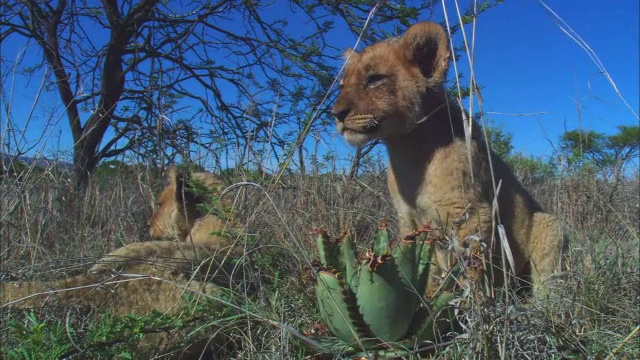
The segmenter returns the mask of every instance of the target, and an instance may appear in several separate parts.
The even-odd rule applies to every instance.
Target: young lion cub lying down
[[[201,295],[217,296],[221,289],[208,281],[216,279],[226,284],[233,265],[231,259],[239,254],[239,250],[232,245],[232,238],[223,234],[232,228],[224,219],[228,203],[224,202],[208,210],[204,206],[205,200],[221,191],[222,182],[211,173],[181,173],[172,167],[168,173],[169,184],[158,198],[159,207],[149,220],[151,237],[178,241],[153,241],[130,244],[116,250],[99,260],[87,273],[56,281],[0,283],[0,307],[32,308],[53,305],[63,307],[71,305],[90,308],[97,314],[108,312],[114,315],[136,314],[147,315],[153,310],[173,314],[183,310],[187,293],[193,293],[191,299],[196,300]],[[184,333],[167,331],[159,335],[145,336],[148,351],[161,353],[180,343]],[[197,190],[186,185],[189,179],[194,179],[204,188]],[[190,354],[199,354],[203,347],[192,347]],[[180,353],[180,357],[188,357],[186,353]]]
[[[405,235],[429,223],[434,227],[445,227],[448,234],[456,241],[466,241],[470,235],[477,235],[499,255],[500,249],[499,238],[494,226],[493,215],[495,210],[497,223],[504,226],[517,277],[531,277],[535,294],[541,295],[542,283],[557,269],[561,251],[561,236],[556,218],[544,212],[541,207],[523,187],[505,163],[492,151],[488,151],[477,125],[473,124],[470,148],[466,146],[462,110],[448,98],[443,84],[450,59],[449,42],[444,30],[436,23],[424,22],[412,25],[402,37],[385,40],[366,48],[360,53],[350,50],[345,53],[349,60],[341,83],[342,90],[332,111],[337,120],[337,128],[347,141],[355,145],[362,145],[374,139],[382,139],[389,153],[388,186],[399,217],[400,230]],[[500,183],[496,209],[494,207],[494,188],[491,175],[491,165],[496,183]],[[437,261],[441,268],[447,268],[441,255]],[[501,271],[493,269],[495,279],[501,278]]]
[[[101,283],[92,281],[100,278],[100,274],[107,276],[125,271],[131,274],[142,274],[157,277],[166,273],[172,280],[190,274],[203,260],[211,260],[215,270],[220,270],[230,263],[229,255],[237,255],[239,251],[232,243],[232,238],[224,233],[233,230],[229,224],[212,211],[205,213],[202,208],[208,195],[202,193],[203,189],[197,193],[186,185],[188,180],[193,178],[207,190],[214,193],[220,191],[221,181],[212,174],[203,172],[195,173],[181,173],[172,167],[168,172],[169,183],[158,198],[159,206],[149,220],[151,236],[157,239],[171,239],[175,241],[152,241],[128,244],[108,254],[97,262],[89,271],[88,275],[81,275],[59,281],[19,283],[1,283],[3,291],[0,295],[3,304],[21,305],[19,299],[24,298],[29,300],[25,307],[41,306],[48,300],[46,296],[34,296],[34,294],[45,291],[59,298],[70,299],[82,296],[81,304],[90,305],[96,299],[98,305],[103,299],[84,298],[84,291],[65,291],[56,295],[55,289],[67,289]],[[125,313],[132,308],[110,303],[106,305],[112,313]],[[118,301],[127,301],[128,295],[134,297],[137,292],[145,290],[142,289],[124,293]],[[222,208],[229,203],[223,203],[215,211],[220,213],[227,212]],[[147,304],[148,310],[159,303],[154,301]]]
[[[241,249],[234,245],[233,231],[238,230],[230,211],[232,204],[228,199],[219,199],[225,185],[220,178],[210,172],[190,172],[180,171],[173,165],[167,172],[168,184],[156,199],[158,207],[148,221],[151,237],[160,241],[129,244],[110,253],[93,266],[90,271],[94,273],[118,268],[123,264],[139,260],[144,261],[153,258],[182,258],[193,252],[194,245],[210,249],[218,254],[224,254],[235,257],[240,255]]]

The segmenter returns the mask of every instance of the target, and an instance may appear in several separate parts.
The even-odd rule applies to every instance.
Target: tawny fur
[[[186,292],[204,293],[215,296],[218,288],[212,284],[192,281],[180,271],[182,266],[174,267],[159,263],[148,262],[147,264],[127,264],[125,271],[118,273],[97,273],[83,274],[60,280],[45,282],[23,282],[1,283],[1,293],[2,307],[38,308],[49,305],[54,306],[74,306],[91,308],[98,313],[108,312],[114,315],[124,315],[128,314],[147,315],[153,310],[174,315],[184,304],[182,295]]]
[[[173,166],[167,171],[168,184],[157,198],[156,202],[158,206],[154,213],[149,220],[150,234],[152,238],[162,240],[169,240],[188,241],[196,243],[217,243],[223,245],[229,245],[229,238],[211,232],[215,230],[220,232],[230,229],[233,225],[232,219],[226,219],[223,213],[227,213],[231,205],[228,199],[222,199],[219,207],[203,209],[212,197],[220,198],[225,187],[224,182],[218,177],[211,173],[205,172],[182,172]],[[195,182],[207,190],[207,194],[198,194],[189,188],[190,182]],[[214,209],[218,212],[213,214],[210,209]]]
[[[123,264],[157,258],[174,259],[189,259],[193,251],[210,253],[211,257],[215,254],[217,263],[222,263],[229,257],[239,257],[243,250],[235,244],[234,233],[238,232],[239,228],[233,218],[231,211],[231,201],[222,198],[217,206],[208,205],[214,196],[219,199],[225,185],[220,178],[210,172],[180,172],[173,165],[167,172],[168,183],[157,199],[157,208],[148,221],[151,237],[162,241],[157,241],[129,244],[112,252],[104,257],[91,268],[89,272],[101,272],[110,269],[121,270]],[[189,186],[189,182],[195,182],[207,190],[206,194],[198,194]]]
[[[491,159],[496,184],[500,183],[496,215],[504,226],[515,264],[515,274],[523,279],[531,276],[535,293],[541,294],[543,282],[558,268],[562,243],[558,222],[555,217],[544,212],[541,207],[523,187],[505,163],[493,151],[488,151],[477,125],[473,123],[469,149],[466,144],[462,110],[448,99],[443,85],[450,60],[449,42],[443,29],[438,24],[423,22],[410,27],[402,37],[389,39],[365,48],[361,53],[348,51],[345,55],[350,56],[341,84],[343,88],[333,109],[339,132],[353,145],[362,145],[375,139],[383,140],[389,154],[388,185],[399,219],[400,230],[405,235],[430,222],[433,227],[444,227],[453,238],[463,242],[470,235],[477,235],[499,254],[500,246],[493,220],[494,189],[490,167]],[[443,258],[439,257],[438,261],[441,268],[446,268]],[[493,269],[496,280],[502,276],[497,269]]]
[[[215,213],[201,209],[207,199],[190,191],[184,182],[193,179],[209,190],[211,196],[220,195],[223,183],[211,173],[201,172],[182,174],[172,167],[169,173],[169,183],[158,198],[159,207],[149,220],[152,238],[169,239],[174,241],[153,241],[129,244],[110,253],[97,262],[87,273],[56,281],[0,283],[0,300],[3,308],[37,308],[50,305],[63,307],[78,306],[91,309],[97,314],[108,312],[114,315],[136,314],[147,315],[153,310],[174,315],[186,306],[184,292],[216,296],[221,290],[209,281],[216,279],[220,282],[227,283],[233,266],[232,259],[239,255],[238,247],[233,246],[229,236],[220,234],[234,229],[220,214],[227,212],[228,202],[222,202]],[[184,335],[183,331],[169,331],[144,337],[146,346],[152,352],[162,352],[178,344]],[[206,343],[192,346],[188,352],[178,352],[177,358],[189,358],[198,355],[205,347],[212,346]]]
[[[98,317],[107,312],[113,315],[120,316],[129,314],[148,315],[154,310],[163,313],[176,316],[189,307],[194,306],[205,297],[216,297],[220,295],[220,288],[212,283],[190,279],[190,274],[184,272],[187,268],[185,261],[179,266],[172,266],[175,261],[168,265],[163,260],[155,263],[149,261],[145,264],[129,263],[122,273],[83,274],[60,280],[47,282],[21,282],[0,284],[0,299],[3,313],[7,315],[8,308],[28,308],[59,307],[64,308],[75,307],[90,311]],[[215,344],[208,341],[200,341],[182,346],[178,346],[185,338],[187,330],[175,329],[167,329],[163,331],[146,333],[140,344],[142,353],[152,356],[168,356],[173,359],[198,359],[203,352],[214,351]],[[203,269],[210,268],[208,260],[202,263]]]

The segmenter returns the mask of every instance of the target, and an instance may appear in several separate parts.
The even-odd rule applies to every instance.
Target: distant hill
[[[55,167],[56,170],[62,172],[73,172],[73,164],[59,159],[48,159],[44,157],[15,156],[6,154],[4,153],[0,153],[0,164],[3,171],[7,170],[8,166],[13,162],[18,162],[30,166],[34,165],[39,168],[46,168]]]

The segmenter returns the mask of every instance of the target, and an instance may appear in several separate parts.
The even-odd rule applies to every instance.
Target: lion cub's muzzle
[[[345,101],[341,101],[339,98],[332,111],[338,123],[339,130],[343,133],[346,131],[352,131],[358,133],[365,134],[373,132],[379,127],[379,123],[373,114],[358,114],[353,111],[352,107],[346,105]]]
[[[376,119],[374,115],[370,114],[361,114],[357,115],[353,115],[348,117],[342,121],[337,117],[338,121],[342,123],[341,130],[344,134],[345,131],[351,131],[363,134],[371,133],[378,129],[380,123]]]

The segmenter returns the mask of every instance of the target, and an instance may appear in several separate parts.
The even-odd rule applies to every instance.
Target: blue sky
[[[542,115],[523,117],[486,115],[513,134],[513,143],[517,151],[535,155],[549,155],[553,150],[547,138],[557,145],[558,136],[566,129],[576,129],[579,125],[577,103],[581,103],[581,127],[607,133],[614,132],[617,125],[638,125],[638,120],[624,104],[584,50],[559,29],[538,1],[508,1],[482,15],[477,24],[475,75],[483,87],[482,92],[485,111],[505,113],[531,113],[546,112]],[[639,106],[639,15],[638,0],[617,0],[605,2],[596,0],[573,1],[554,0],[545,2],[588,43],[598,56],[624,96],[637,114]]]
[[[537,0],[506,0],[505,2],[481,15],[476,24],[475,71],[477,82],[483,86],[482,91],[484,111],[489,112],[486,119],[512,133],[515,151],[537,156],[551,155],[561,133],[566,129],[574,129],[579,126],[577,104],[580,103],[581,127],[607,133],[615,132],[615,126],[638,124],[638,120],[620,99],[584,50],[562,32]],[[598,0],[571,1],[565,0],[550,0],[546,3],[573,28],[593,49],[611,75],[622,94],[637,114],[639,106],[639,13],[638,2],[630,0],[615,0],[605,3]],[[61,108],[56,92],[49,92],[42,95],[27,128],[27,137],[37,143],[36,150],[46,147],[46,152],[70,150],[71,138],[65,116],[60,116]],[[12,107],[15,119],[27,119],[39,85],[37,75],[28,85],[18,82],[12,93]],[[353,36],[336,31],[337,36],[331,40],[337,48],[353,47],[355,40]],[[344,142],[335,132],[323,141],[327,149],[345,150]],[[3,58],[15,59],[15,52],[23,48],[3,43]],[[454,1],[446,0],[449,16],[454,19]],[[438,7],[434,13],[436,20],[442,20],[442,8]],[[509,114],[539,114],[534,116],[520,116],[500,115],[496,113]],[[38,140],[44,129],[46,141]],[[58,114],[51,119],[46,116],[53,111]],[[47,126],[50,120],[59,126]],[[461,1],[461,7],[466,8],[467,4]],[[468,75],[462,84],[468,84]]]
[[[478,83],[482,86],[483,110],[487,113],[484,120],[502,128],[513,135],[512,141],[514,151],[546,159],[553,157],[554,149],[558,148],[560,135],[566,130],[581,128],[611,134],[620,125],[638,125],[640,69],[640,26],[638,1],[615,0],[605,3],[598,0],[571,1],[567,0],[549,0],[544,3],[550,8],[584,40],[595,53],[615,83],[618,89],[633,111],[623,102],[586,52],[557,26],[555,20],[537,0],[506,0],[504,3],[481,14],[476,23],[474,74]],[[462,85],[469,85],[468,59],[464,58],[458,62],[458,71],[463,73]],[[446,0],[447,12],[452,23],[458,22],[453,1]],[[434,13],[433,21],[444,21],[443,9],[440,5]],[[347,48],[353,46],[355,39],[338,38]],[[454,38],[454,43],[462,45],[462,38],[459,32]],[[470,2],[460,1],[460,7],[465,10]],[[455,73],[452,65],[448,74],[451,81]],[[471,35],[472,25],[466,25],[467,37]],[[535,114],[519,117],[513,114]],[[477,102],[472,110],[478,111]],[[463,104],[468,108],[468,101]]]

